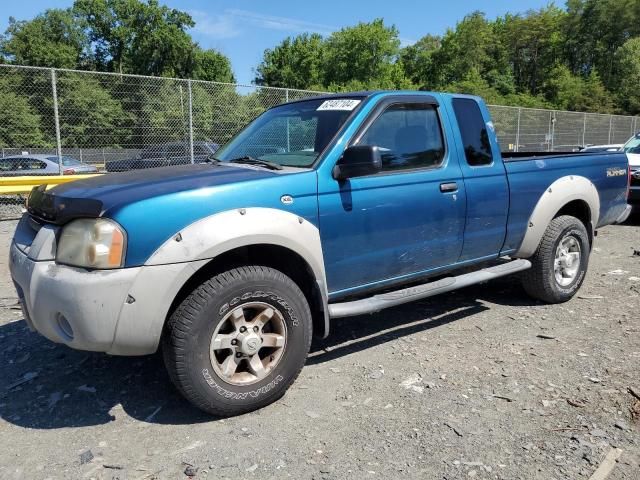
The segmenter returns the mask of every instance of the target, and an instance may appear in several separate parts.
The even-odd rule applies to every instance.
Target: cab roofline
[[[436,92],[417,90],[371,90],[367,91],[363,91],[340,93],[329,93],[286,102],[270,108],[275,108],[282,105],[286,105],[315,100],[329,100],[337,98],[346,99],[359,99],[364,100],[378,94],[391,95],[395,94],[402,95],[432,95]]]

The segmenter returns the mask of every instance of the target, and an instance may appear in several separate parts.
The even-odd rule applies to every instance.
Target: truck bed
[[[507,235],[503,251],[508,251],[520,245],[526,231],[529,219],[538,201],[546,189],[561,177],[576,175],[587,178],[595,185],[599,193],[600,212],[597,226],[614,223],[626,206],[626,187],[628,180],[628,175],[611,175],[610,171],[628,170],[628,161],[626,155],[622,152],[588,153],[528,152],[512,152],[502,156],[510,185],[510,204]]]

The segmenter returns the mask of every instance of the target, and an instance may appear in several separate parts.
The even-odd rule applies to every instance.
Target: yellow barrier
[[[100,174],[81,174],[77,175],[67,175],[45,176],[26,176],[4,177],[0,177],[0,195],[15,194],[27,194],[31,192],[32,188],[43,184],[47,184],[47,188],[77,180],[85,179],[94,177]]]

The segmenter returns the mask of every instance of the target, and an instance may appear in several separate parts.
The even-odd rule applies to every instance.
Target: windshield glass
[[[216,153],[216,158],[222,161],[229,161],[246,157],[276,163],[282,166],[301,167],[310,167],[326,147],[352,112],[361,104],[362,98],[319,99],[287,104],[270,109],[253,121],[230,142]]]
[[[639,134],[634,137],[633,137],[625,144],[623,148],[626,153],[636,154],[640,154],[640,134]]]

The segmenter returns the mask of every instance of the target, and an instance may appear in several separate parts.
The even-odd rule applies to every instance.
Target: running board
[[[453,277],[448,277],[432,282],[382,294],[359,300],[341,303],[329,304],[329,314],[331,318],[338,318],[378,312],[384,309],[433,296],[522,271],[529,269],[531,265],[530,261],[523,259],[517,259],[510,262]]]

